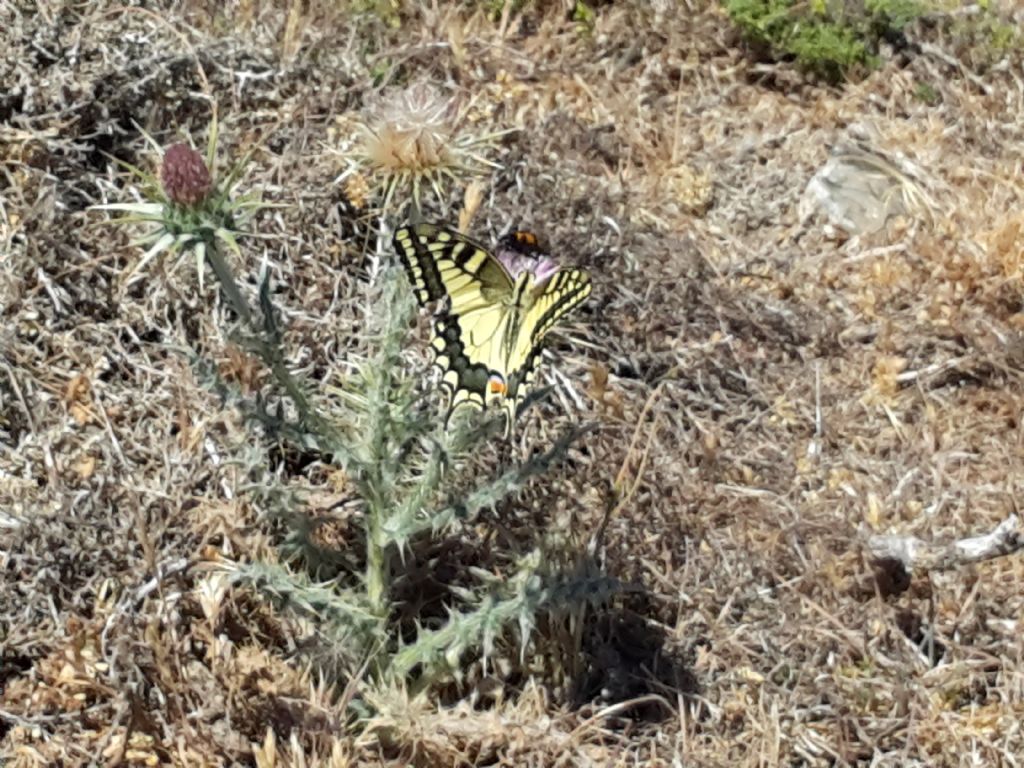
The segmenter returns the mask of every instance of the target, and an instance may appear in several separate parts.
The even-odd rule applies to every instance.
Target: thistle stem
[[[342,437],[336,428],[316,412],[298,383],[291,374],[277,345],[265,341],[261,336],[262,329],[257,322],[253,311],[241,292],[215,238],[210,237],[204,241],[206,258],[214,272],[223,293],[238,316],[256,334],[254,341],[264,362],[269,365],[275,378],[293,401],[301,419],[308,424],[314,433],[329,444],[325,447],[333,453],[341,453],[343,444]]]
[[[369,459],[363,469],[363,492],[367,505],[366,519],[367,549],[366,584],[370,607],[379,617],[384,618],[389,610],[388,599],[390,562],[383,528],[392,500],[389,493],[390,483],[388,477],[389,448],[387,437],[389,430],[390,415],[386,399],[389,373],[386,368],[379,373],[370,393],[370,399],[376,410],[369,437],[370,451]]]
[[[210,237],[204,242],[207,259],[217,278],[223,292],[234,310],[247,325],[253,325],[253,314],[247,302],[243,296],[235,281],[228,265],[221,254],[215,238]]]
[[[388,583],[389,559],[381,529],[383,515],[378,505],[372,502],[368,506],[366,523],[367,543],[366,588],[371,612],[380,618],[386,617],[389,607],[388,602]]]

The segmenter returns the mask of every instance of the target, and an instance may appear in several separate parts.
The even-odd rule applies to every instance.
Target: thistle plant
[[[164,153],[159,189],[150,203],[101,206],[134,214],[123,221],[142,221],[154,228],[147,236],[149,259],[167,248],[190,253],[211,265],[220,286],[243,322],[235,336],[268,367],[276,391],[247,399],[218,376],[214,365],[198,361],[199,376],[277,440],[290,442],[301,451],[315,451],[344,471],[354,489],[361,532],[344,540],[360,542],[364,551],[336,558],[328,582],[316,568],[324,548],[303,508],[303,499],[266,480],[266,472],[250,449],[248,465],[254,480],[246,490],[256,505],[280,516],[289,526],[290,563],[235,564],[229,568],[235,580],[255,587],[285,607],[307,617],[319,638],[320,658],[349,677],[365,674],[378,683],[396,683],[417,692],[458,671],[467,651],[493,652],[497,638],[516,628],[524,649],[538,613],[572,603],[603,600],[617,589],[615,581],[599,574],[563,567],[540,545],[519,559],[505,578],[485,569],[469,569],[457,585],[448,585],[445,621],[408,615],[399,592],[416,579],[411,568],[424,546],[459,531],[559,461],[587,428],[571,430],[552,446],[490,477],[479,477],[471,449],[493,442],[504,428],[502,417],[460,423],[449,434],[433,391],[407,360],[407,333],[416,302],[397,260],[376,272],[366,300],[365,347],[369,350],[340,384],[315,396],[289,372],[267,278],[262,279],[258,306],[251,309],[240,292],[221,248],[239,249],[235,213],[250,206],[236,202],[234,183],[218,182],[211,169],[212,151],[205,160],[188,147],[174,146]],[[407,180],[418,195],[417,179],[440,183],[432,173],[452,173],[452,145],[425,127],[442,119],[434,101],[416,106],[424,122],[419,128],[396,126],[386,140],[408,155],[391,177],[388,196]],[[281,404],[287,398],[295,407],[290,418]],[[379,229],[382,242],[389,242],[383,221]]]
[[[123,282],[127,285],[151,261],[163,253],[195,255],[200,294],[204,287],[204,266],[209,264],[224,295],[248,332],[238,338],[242,345],[263,359],[293,402],[304,420],[319,423],[324,434],[331,431],[310,405],[304,390],[288,371],[280,344],[275,315],[267,297],[268,284],[264,281],[261,287],[261,315],[254,311],[238,286],[224,252],[225,248],[241,259],[239,240],[242,236],[255,236],[241,229],[256,210],[273,206],[260,200],[258,196],[240,194],[246,157],[221,179],[216,174],[217,123],[215,119],[209,133],[205,157],[187,144],[177,143],[164,150],[153,138],[142,132],[146,139],[162,156],[159,177],[117,159],[141,185],[146,202],[96,205],[93,209],[127,213],[113,222],[124,225],[143,224],[148,231],[135,243],[148,249]]]
[[[413,640],[399,618],[398,583],[408,588],[409,572],[420,548],[435,539],[456,533],[558,462],[587,428],[571,430],[551,447],[490,478],[474,478],[467,458],[474,447],[494,440],[504,427],[501,417],[474,423],[460,422],[454,434],[446,432],[432,392],[423,393],[419,377],[404,360],[410,315],[415,306],[403,272],[395,265],[384,270],[368,302],[371,307],[368,336],[375,351],[332,391],[336,404],[328,423],[335,425],[332,434],[321,434],[314,423],[310,442],[327,447],[353,481],[361,507],[362,537],[365,547],[361,573],[337,573],[329,587],[285,567],[263,564],[235,566],[236,579],[257,585],[285,605],[313,620],[327,656],[351,669],[362,663],[375,681],[397,681],[415,691],[458,671],[463,654],[474,649],[489,655],[497,638],[515,627],[524,646],[538,614],[555,607],[605,599],[618,589],[615,581],[596,573],[562,572],[541,545],[521,558],[506,580],[484,570],[472,570],[476,587],[451,586],[451,607],[442,626],[416,629]],[[262,481],[249,490],[291,522],[293,548],[308,562],[320,557],[308,525],[296,511],[297,499],[272,498]]]

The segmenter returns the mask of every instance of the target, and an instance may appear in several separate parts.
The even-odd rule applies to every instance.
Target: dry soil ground
[[[880,582],[864,548],[871,534],[896,532],[942,542],[990,530],[1011,513],[1024,478],[1021,214],[1024,84],[1018,55],[978,75],[943,38],[843,88],[811,84],[789,67],[750,60],[718,6],[634,0],[600,5],[592,27],[571,21],[560,3],[497,17],[466,3],[354,16],[339,3],[160,3],[132,9],[108,2],[0,4],[0,565],[0,758],[9,764],[512,765],[1019,765],[1024,758],[1024,569],[1020,555]],[[363,355],[370,219],[360,220],[351,207],[352,132],[371,102],[412,81],[428,82],[467,109],[460,130],[477,135],[515,127],[483,150],[501,166],[483,177],[483,199],[470,230],[488,240],[515,222],[543,233],[559,258],[589,269],[594,297],[561,331],[541,376],[557,390],[517,433],[516,453],[550,442],[565,423],[597,421],[566,462],[488,519],[508,530],[487,546],[527,541],[532,530],[563,530],[578,549],[616,499],[598,562],[635,589],[582,616],[575,641],[537,640],[575,659],[504,672],[484,696],[481,681],[449,686],[438,700],[412,703],[309,666],[309,625],[276,611],[248,588],[210,596],[210,564],[276,558],[284,532],[264,517],[252,482],[305,490],[326,511],[344,497],[343,480],[316,459],[288,460],[199,380],[193,353],[257,388],[266,377],[227,341],[225,313],[209,273],[201,289],[192,260],[157,259],[128,281],[141,249],[90,205],[126,199],[129,181],[108,154],[152,170],[156,156],[140,127],[165,146],[191,135],[202,146],[216,101],[223,159],[251,153],[245,185],[282,206],[259,213],[236,268],[243,277],[271,268],[291,365],[310,382],[331,382]],[[833,148],[855,141],[884,168],[915,168],[904,212],[874,234],[849,238],[800,201]],[[374,703],[377,730],[345,729],[348,697]],[[446,186],[454,222],[465,190]],[[367,211],[380,202],[370,175]],[[480,527],[453,536],[479,543]]]

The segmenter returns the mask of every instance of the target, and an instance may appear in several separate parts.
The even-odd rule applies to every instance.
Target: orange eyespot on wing
[[[488,389],[491,394],[504,396],[507,392],[507,385],[504,377],[497,374],[493,374],[489,377],[488,384]]]

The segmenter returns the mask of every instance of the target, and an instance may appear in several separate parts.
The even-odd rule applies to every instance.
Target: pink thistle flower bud
[[[209,171],[201,154],[187,145],[180,142],[166,150],[161,169],[161,178],[163,189],[169,200],[178,205],[191,207],[203,201],[210,191],[212,183]]]

